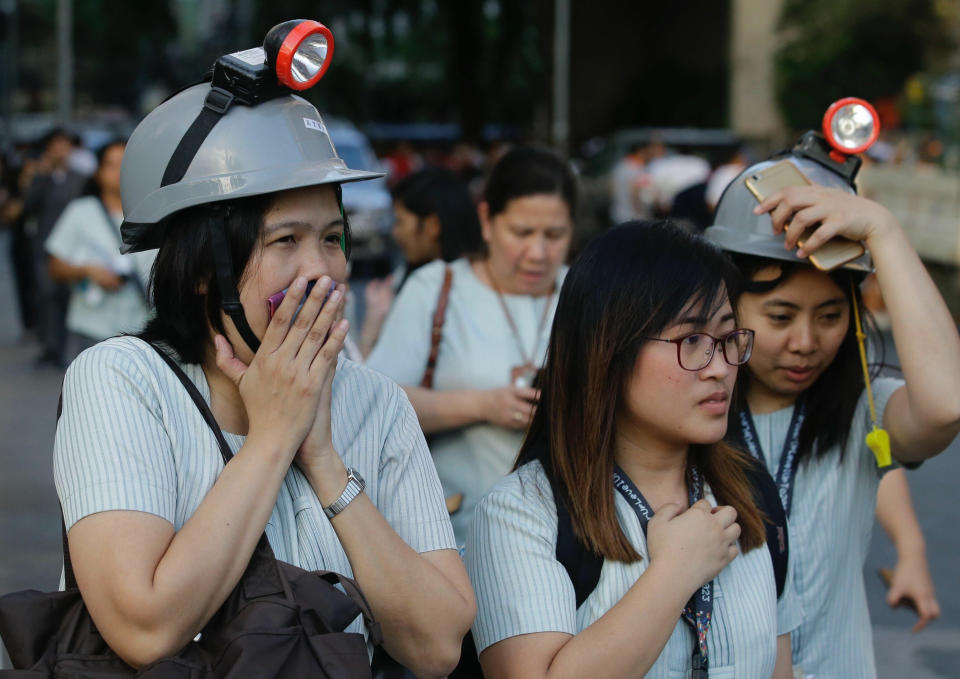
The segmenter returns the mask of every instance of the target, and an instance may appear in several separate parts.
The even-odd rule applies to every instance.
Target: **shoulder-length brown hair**
[[[621,530],[615,511],[613,479],[617,414],[623,404],[626,386],[646,337],[659,335],[691,303],[702,302],[707,309],[717,308],[734,288],[737,273],[726,256],[712,245],[665,222],[632,222],[616,227],[593,241],[571,268],[563,284],[552,329],[546,363],[540,378],[541,398],[515,466],[539,458],[558,497],[568,508],[576,535],[584,545],[605,558],[629,563],[641,558]],[[757,509],[744,469],[749,462],[745,455],[721,441],[711,445],[690,445],[690,460],[701,471],[719,503],[735,507],[741,529],[740,545],[747,551],[765,543],[764,515]]]

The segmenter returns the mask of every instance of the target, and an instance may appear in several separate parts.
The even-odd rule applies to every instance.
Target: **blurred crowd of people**
[[[9,155],[0,157],[0,272],[8,292],[4,307],[4,323],[14,336],[20,329],[35,340],[39,348],[35,361],[38,366],[65,367],[80,351],[107,337],[142,328],[148,314],[147,286],[153,255],[121,256],[119,252],[122,215],[119,177],[125,142],[121,139],[111,140],[94,150],[84,147],[78,138],[57,127],[33,144],[20,145]]]

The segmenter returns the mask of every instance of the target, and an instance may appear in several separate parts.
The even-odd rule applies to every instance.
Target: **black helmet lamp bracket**
[[[855,179],[863,161],[858,155],[845,155],[833,150],[824,136],[811,130],[803,134],[791,151],[792,155],[803,157],[813,161],[842,176],[852,188],[856,191]]]

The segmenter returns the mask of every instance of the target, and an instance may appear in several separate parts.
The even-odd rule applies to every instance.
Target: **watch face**
[[[353,468],[348,468],[347,471],[348,473],[348,477],[353,478],[360,484],[361,488],[365,487],[365,481],[358,471]]]

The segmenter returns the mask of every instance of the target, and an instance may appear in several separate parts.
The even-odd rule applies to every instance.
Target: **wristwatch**
[[[348,466],[347,471],[347,483],[339,498],[330,505],[324,508],[324,512],[328,519],[331,519],[344,510],[365,488],[365,482],[361,475],[354,469]]]

